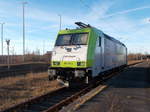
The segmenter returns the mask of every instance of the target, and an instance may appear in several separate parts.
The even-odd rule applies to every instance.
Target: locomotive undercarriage
[[[87,83],[88,85],[90,78],[91,80],[91,74],[90,70],[86,69],[81,69],[77,68],[79,69],[69,68],[51,68],[49,69],[48,70],[49,80],[56,80],[54,79],[62,80],[64,82],[73,83],[78,82],[83,83]]]

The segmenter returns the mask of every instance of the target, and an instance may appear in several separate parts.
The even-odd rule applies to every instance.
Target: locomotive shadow
[[[148,67],[131,67],[133,68],[129,68],[121,73],[114,77],[110,80],[105,84],[109,85],[114,88],[150,88],[150,68]]]

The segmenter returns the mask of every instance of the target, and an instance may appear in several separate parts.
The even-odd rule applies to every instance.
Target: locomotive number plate
[[[64,62],[65,65],[73,65],[73,62]]]

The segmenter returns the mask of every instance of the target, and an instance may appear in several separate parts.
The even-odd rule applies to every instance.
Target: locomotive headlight
[[[60,62],[58,61],[53,61],[53,65],[60,65]]]
[[[77,62],[77,66],[85,66],[85,62]]]

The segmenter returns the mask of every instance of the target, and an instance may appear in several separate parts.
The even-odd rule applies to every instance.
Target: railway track
[[[77,99],[78,98],[84,95],[93,89],[100,85],[104,82],[112,77],[117,74],[121,72],[125,68],[121,68],[117,70],[110,73],[107,73],[106,77],[101,78],[97,78],[94,80],[93,80],[91,84],[85,86],[81,86],[77,88],[68,88],[64,87],[60,89],[50,93],[45,94],[41,96],[35,97],[29,100],[13,106],[7,109],[2,111],[3,112],[56,112],[63,108],[65,106],[71,103]],[[138,63],[133,63],[135,64],[128,65],[127,67],[131,66]]]
[[[0,78],[11,76],[25,75],[26,74],[31,72],[35,73],[39,72],[43,72],[47,71],[48,67],[48,64],[44,63],[25,63],[27,64],[22,64],[18,65],[20,64],[13,65],[12,64],[8,70],[7,66],[0,66]]]
[[[0,71],[0,78],[11,76],[25,75],[25,74],[33,72],[32,73],[44,72],[47,70],[43,69],[29,69],[31,70],[27,69],[17,69],[13,70],[6,70]]]

